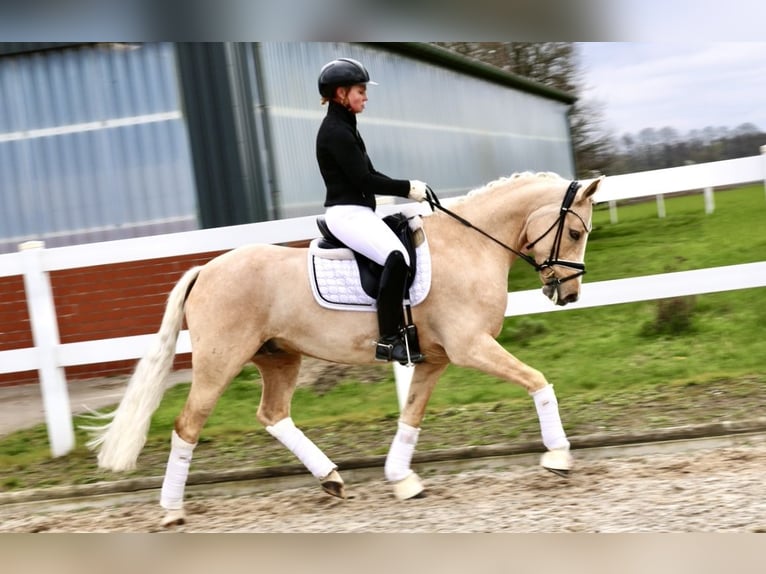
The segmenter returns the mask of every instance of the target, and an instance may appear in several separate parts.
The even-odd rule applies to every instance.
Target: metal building
[[[425,180],[443,197],[458,194],[515,171],[554,171],[571,178],[575,171],[567,114],[573,97],[426,44],[267,42],[262,43],[0,44],[0,252],[12,251],[25,239],[43,239],[49,247],[321,213],[324,191],[314,153],[315,133],[324,115],[315,81],[323,63],[343,55],[363,61],[378,85],[370,87],[367,109],[359,118],[359,127],[377,169],[394,177]]]

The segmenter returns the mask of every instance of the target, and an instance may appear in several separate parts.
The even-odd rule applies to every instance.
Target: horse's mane
[[[507,185],[515,186],[531,179],[563,179],[560,175],[554,172],[534,172],[527,171],[523,172],[516,172],[509,176],[504,176],[494,180],[478,188],[471,190],[462,198],[457,201],[462,201],[468,198],[488,192],[500,186]]]

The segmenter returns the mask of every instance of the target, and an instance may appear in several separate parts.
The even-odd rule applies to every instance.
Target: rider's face
[[[346,107],[353,113],[356,114],[361,113],[365,108],[365,104],[368,99],[367,94],[367,86],[364,84],[358,84],[348,88],[344,98]]]

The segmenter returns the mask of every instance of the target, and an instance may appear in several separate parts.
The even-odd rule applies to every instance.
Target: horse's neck
[[[519,250],[523,231],[530,214],[544,204],[538,189],[532,189],[528,186],[517,185],[512,188],[501,188],[491,189],[469,196],[454,206],[454,212],[503,243]]]

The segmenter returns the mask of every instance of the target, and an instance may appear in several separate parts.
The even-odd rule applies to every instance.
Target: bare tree
[[[757,134],[761,131],[753,123],[747,122],[736,127],[732,132],[731,136],[747,136]]]
[[[577,44],[558,42],[528,43],[522,42],[443,42],[438,44],[463,55],[569,93],[578,98],[569,113],[570,125],[577,177],[588,177],[597,173],[616,174],[677,166],[692,163],[706,162],[758,154],[760,147],[766,143],[766,134],[751,122],[733,128],[709,126],[692,130],[683,137],[674,128],[666,127],[660,129],[646,128],[635,134],[624,134],[619,140],[604,127],[603,105],[596,101],[582,98],[585,88]]]
[[[575,48],[573,43],[559,42],[533,43],[523,42],[437,42],[436,44],[466,56],[515,74],[531,79],[548,86],[574,94],[577,90],[577,64],[575,56]]]

